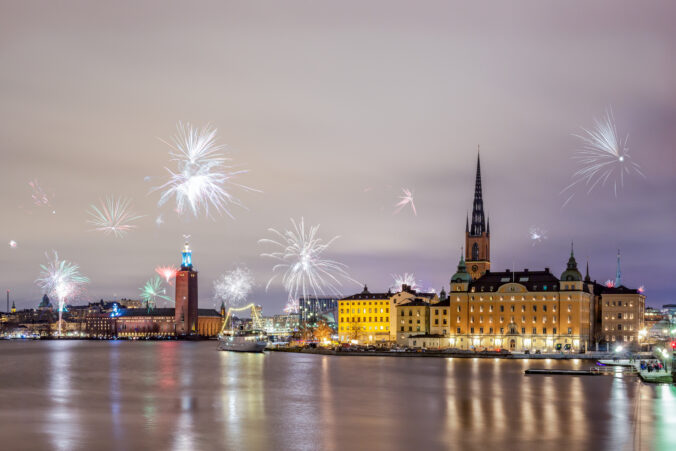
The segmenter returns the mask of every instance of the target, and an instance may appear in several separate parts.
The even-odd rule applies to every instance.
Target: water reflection
[[[676,387],[641,384],[634,376],[583,377],[524,375],[525,368],[551,366],[570,368],[587,367],[587,362],[548,362],[471,359],[340,357],[276,353],[253,355],[217,352],[213,343],[131,343],[45,342],[10,348],[0,342],[6,364],[0,366],[0,423],[3,428],[2,449],[252,449],[493,449],[650,449],[676,449]],[[26,349],[13,354],[5,350]]]
[[[76,445],[79,434],[79,420],[76,408],[73,405],[74,392],[72,378],[72,363],[73,357],[71,349],[78,344],[71,342],[64,341],[60,342],[53,342],[49,354],[49,366],[48,391],[51,407],[48,411],[46,430],[50,437],[54,449],[67,451],[73,449]]]

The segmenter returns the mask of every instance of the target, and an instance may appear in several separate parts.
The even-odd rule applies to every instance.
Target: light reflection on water
[[[99,449],[309,449],[492,449],[676,449],[676,392],[674,386],[652,386],[639,383],[635,377],[622,375],[590,377],[523,375],[528,367],[584,368],[591,365],[585,361],[507,361],[499,359],[340,357],[278,353],[259,355],[218,352],[214,343],[148,342],[25,342],[0,344],[0,421],[4,449],[54,449],[58,450]]]

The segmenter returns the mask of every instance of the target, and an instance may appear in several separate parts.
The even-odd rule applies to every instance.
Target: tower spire
[[[618,249],[617,256],[617,262],[616,277],[614,286],[618,288],[621,284],[621,275],[620,256],[620,249]]]
[[[470,236],[479,236],[486,231],[486,226],[483,208],[481,175],[479,150],[478,148],[477,157],[477,166],[475,184],[475,190],[473,206],[472,222],[470,232]]]
[[[585,282],[589,282],[591,281],[589,273],[589,263],[587,259],[586,266],[586,271],[585,278]]]

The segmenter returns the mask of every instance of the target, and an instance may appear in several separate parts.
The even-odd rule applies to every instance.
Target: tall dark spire
[[[470,236],[479,236],[486,231],[486,226],[483,208],[480,162],[479,150],[477,156],[477,166],[475,186],[475,192],[473,206],[472,222],[470,232]]]

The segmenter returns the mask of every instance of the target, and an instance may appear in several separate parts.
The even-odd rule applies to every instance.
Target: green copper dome
[[[464,257],[461,253],[461,258],[457,268],[457,272],[453,275],[451,279],[451,283],[469,283],[471,280],[471,276],[467,271]]]
[[[570,257],[567,264],[567,269],[561,274],[560,281],[582,281],[582,276],[577,267],[577,263],[574,256],[573,246],[571,242],[571,252]]]

